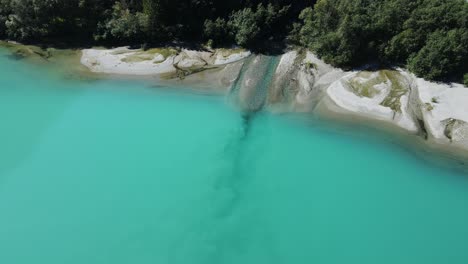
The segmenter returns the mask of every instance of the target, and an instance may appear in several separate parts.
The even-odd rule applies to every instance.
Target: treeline
[[[378,65],[399,65],[407,67],[416,74],[432,80],[463,80],[463,74],[468,86],[468,2],[464,0],[254,0],[42,0],[0,0],[0,37],[25,42],[50,44],[51,43],[127,45],[158,45],[169,42],[207,44],[213,47],[235,45],[258,51],[281,49],[289,45],[295,45],[310,48],[327,62],[337,66],[349,68],[371,63]]]
[[[45,42],[66,41],[97,42],[113,44],[154,44],[173,41],[205,43],[210,40],[215,45],[227,45],[236,44],[253,49],[264,45],[267,41],[281,43],[292,29],[291,21],[297,20],[301,11],[308,6],[312,6],[314,1],[310,0],[116,0],[0,0],[0,33],[1,37],[27,42]]]
[[[360,65],[364,62],[376,62],[381,64],[400,65],[405,66],[418,75],[433,80],[447,80],[454,79],[461,80],[463,74],[468,74],[468,2],[464,0],[321,0],[315,5],[314,9],[308,8],[300,15],[303,22],[297,31],[296,37],[298,41],[314,50],[326,61],[332,64],[344,67],[351,67]]]

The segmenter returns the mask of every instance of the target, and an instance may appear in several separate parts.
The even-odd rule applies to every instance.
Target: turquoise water
[[[125,81],[73,81],[53,74],[46,70],[6,58],[3,51],[0,55],[0,249],[0,263],[17,264],[99,264],[103,263],[220,264],[373,263],[468,263],[468,174],[448,166],[438,167],[403,148],[368,131],[346,131],[319,121],[291,116],[278,116],[261,113],[247,120],[226,104],[224,99],[161,87],[155,88],[146,83]]]

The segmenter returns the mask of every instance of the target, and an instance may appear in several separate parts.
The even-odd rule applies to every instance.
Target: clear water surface
[[[346,132],[328,127],[325,123],[262,113],[247,121],[220,97],[198,95],[169,88],[152,88],[147,83],[126,81],[78,81],[65,78],[45,69],[10,59],[0,51],[0,264],[101,264],[105,263],[158,264],[267,264],[284,263],[359,264],[392,263],[427,264],[468,263],[468,175],[462,171],[433,165],[401,147],[377,136]]]

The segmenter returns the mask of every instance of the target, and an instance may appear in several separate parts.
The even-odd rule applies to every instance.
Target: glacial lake
[[[274,115],[261,112],[247,120],[221,97],[198,94],[188,90],[153,86],[146,82],[115,80],[80,81],[57,75],[47,69],[10,58],[4,50],[0,53],[0,263],[11,264],[147,264],[345,264],[427,264],[468,264],[468,172],[421,158],[415,151],[389,140],[388,136],[363,129],[335,125],[300,115]]]

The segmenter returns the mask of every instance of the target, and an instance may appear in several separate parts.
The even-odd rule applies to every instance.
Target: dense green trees
[[[0,34],[11,39],[27,42],[47,42],[67,39],[75,41],[90,38],[97,27],[97,23],[104,11],[110,8],[114,2],[110,0],[8,0],[1,0],[0,15],[0,21],[2,24],[0,27]]]
[[[461,79],[461,76],[468,71],[468,3],[464,0],[425,0],[418,3],[401,26],[401,31],[394,35],[385,51],[388,59],[392,62],[403,64],[407,64],[412,71],[419,75],[432,80],[441,80],[449,78]]]
[[[468,65],[468,30],[456,29],[446,31],[440,30],[430,34],[429,38],[421,50],[411,56],[408,60],[409,69],[418,75],[434,80],[442,79],[446,76],[456,75],[461,77],[467,69]]]
[[[232,43],[233,39],[232,33],[228,26],[227,21],[222,18],[218,18],[215,20],[206,20],[204,23],[204,27],[203,32],[205,39],[208,39],[208,46],[218,46],[227,44]]]
[[[224,44],[234,41],[237,45],[254,49],[264,47],[269,41],[280,40],[283,32],[283,37],[286,32],[281,30],[281,25],[287,22],[285,19],[290,6],[279,7],[269,3],[266,7],[261,3],[253,8],[245,8],[232,13],[227,21],[221,18],[214,20],[206,20],[204,26],[204,35],[213,45]]]
[[[148,28],[149,21],[148,20],[148,15],[140,12],[132,12],[131,7],[124,2],[116,2],[111,10],[106,11],[106,15],[109,18],[99,23],[95,37],[96,40],[110,41],[120,43],[141,43],[144,39],[145,32]]]
[[[54,10],[57,4],[57,2],[53,0],[36,1],[32,0],[13,0],[10,4],[12,14],[9,15],[5,23],[7,35],[15,39],[22,40],[27,40],[35,38],[41,38],[53,34],[53,30],[54,24],[64,22],[60,17],[55,17]],[[36,10],[40,10],[40,12],[36,12]]]
[[[43,43],[68,43],[79,44],[98,42],[111,45],[132,44],[146,44],[153,45],[176,41],[188,43],[209,44],[213,46],[236,45],[256,50],[269,50],[273,47],[283,47],[290,44],[305,46],[313,50],[322,58],[333,65],[349,68],[369,63],[406,66],[415,73],[432,80],[467,79],[468,69],[468,1],[464,0],[277,0],[0,0],[0,38],[7,38],[24,42]]]
[[[308,0],[178,0],[23,0],[0,0],[0,36],[25,42],[37,42],[74,41],[79,40],[91,42],[95,40],[114,44],[126,42],[137,43],[159,43],[169,41],[178,41],[203,43],[211,39],[215,42],[226,44],[236,44],[246,46],[257,46],[273,37],[279,42],[287,35],[289,28],[289,20],[295,20],[302,9],[314,1]]]
[[[12,13],[11,12],[10,0],[0,0],[0,38],[5,38],[6,36],[6,21],[8,20],[8,16]]]
[[[303,22],[298,38],[302,44],[309,47],[315,51],[326,61],[332,64],[344,67],[351,67],[370,62],[397,65],[405,65],[416,74],[432,80],[455,79],[461,79],[462,75],[468,71],[468,44],[467,40],[468,30],[468,2],[464,0],[357,0],[353,1],[343,0],[319,0],[313,10],[309,8],[303,11],[300,17]]]
[[[146,17],[146,27],[147,35],[150,41],[159,38],[164,38],[164,31],[166,31],[167,24],[166,23],[166,15],[165,13],[168,5],[168,1],[162,0],[143,0],[142,2],[143,12]]]

